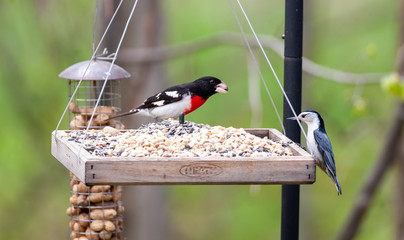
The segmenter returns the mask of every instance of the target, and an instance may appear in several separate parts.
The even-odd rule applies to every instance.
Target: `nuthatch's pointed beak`
[[[228,92],[228,88],[226,84],[224,82],[220,82],[222,83],[216,85],[216,87],[215,91],[219,93],[226,93]]]
[[[298,118],[296,117],[290,117],[286,119],[290,120],[298,120]]]

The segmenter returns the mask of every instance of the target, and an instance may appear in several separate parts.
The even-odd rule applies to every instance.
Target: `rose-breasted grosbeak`
[[[125,116],[132,114],[139,114],[137,115],[152,117],[159,120],[170,118],[178,118],[181,114],[185,115],[195,110],[205,103],[209,97],[216,93],[227,93],[228,89],[227,85],[216,77],[206,76],[193,81],[195,82],[186,83],[170,87],[165,90],[154,95],[148,98],[139,106],[133,109],[128,112],[117,115],[109,119]]]

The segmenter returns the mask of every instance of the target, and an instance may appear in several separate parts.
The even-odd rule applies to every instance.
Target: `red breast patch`
[[[202,97],[195,95],[194,94],[191,98],[191,108],[184,113],[185,114],[186,114],[190,113],[198,108],[205,103],[207,99],[203,99]]]

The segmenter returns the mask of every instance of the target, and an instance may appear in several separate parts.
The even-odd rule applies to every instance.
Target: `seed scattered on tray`
[[[239,128],[216,126],[187,122],[181,125],[178,121],[165,120],[165,121],[143,125],[139,128],[121,132],[111,127],[106,127],[101,131],[96,131],[92,130],[88,131],[86,139],[83,131],[75,131],[65,134],[69,141],[74,141],[81,144],[84,138],[83,148],[87,149],[93,156],[112,157],[221,157],[258,157],[281,156],[292,156],[293,154],[288,146],[290,142],[274,141],[266,137],[261,138],[246,132],[243,128]]]

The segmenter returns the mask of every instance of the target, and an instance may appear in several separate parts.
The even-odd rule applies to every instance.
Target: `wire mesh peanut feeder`
[[[73,65],[64,70],[58,77],[68,79],[68,96],[69,100],[73,96],[72,100],[69,106],[69,128],[72,130],[81,130],[86,129],[101,91],[106,75],[112,63],[102,60],[95,60],[90,63],[87,61],[80,62]],[[130,74],[122,68],[116,65],[112,65],[111,74],[109,77],[97,108],[91,123],[90,129],[101,129],[105,126],[110,126],[119,129],[123,129],[124,127],[121,122],[114,120],[107,120],[121,110],[120,80],[129,78]],[[76,88],[78,90],[73,94]]]
[[[71,217],[69,225],[71,231],[70,235],[71,239],[93,240],[104,239],[123,239],[122,233],[123,231],[123,208],[121,200],[122,186],[114,185],[101,185],[87,186],[76,178],[73,174],[70,174],[70,207],[67,208],[66,213]]]
[[[101,129],[106,126],[110,126],[119,129],[123,129],[124,125],[117,120],[107,120],[121,110],[120,79],[130,78],[130,74],[122,68],[116,65],[112,66],[109,77],[109,81],[106,83],[104,91],[100,98],[99,104],[94,111],[100,93],[105,80],[106,74],[111,66],[110,62],[98,60],[93,61],[86,61],[75,64],[64,70],[59,76],[68,80],[68,97],[72,99],[69,108],[69,130],[85,130],[89,124],[89,129]],[[121,200],[122,186],[116,185],[98,185],[88,186],[82,182],[72,173],[70,173],[70,204],[65,213],[70,216],[70,238],[83,240],[114,239],[123,239],[123,206]],[[90,120],[93,113],[94,115],[90,124]]]

